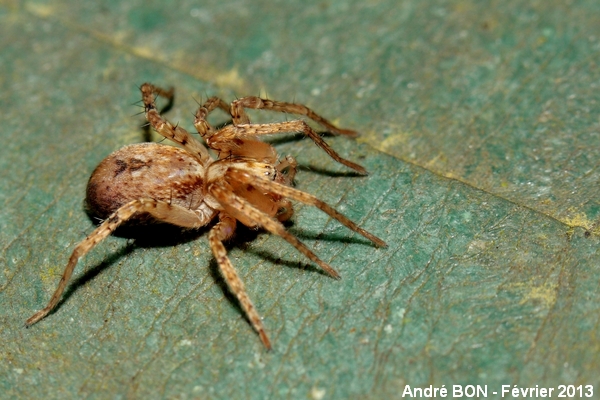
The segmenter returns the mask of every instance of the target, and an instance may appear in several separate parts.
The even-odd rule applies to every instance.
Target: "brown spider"
[[[260,227],[283,238],[332,277],[339,278],[338,272],[321,260],[294,236],[287,232],[282,223],[293,215],[290,199],[317,207],[350,229],[361,234],[380,247],[387,246],[384,241],[366,231],[322,201],[309,194],[290,187],[296,172],[296,161],[290,155],[280,162],[272,145],[259,140],[262,135],[290,132],[301,132],[308,136],[332,158],[362,174],[367,174],[364,168],[339,156],[316,132],[301,120],[263,124],[251,124],[244,108],[278,111],[307,116],[333,133],[356,137],[355,131],[339,129],[307,107],[297,104],[273,101],[254,97],[245,97],[232,102],[230,106],[217,97],[210,98],[196,111],[194,125],[208,146],[219,155],[215,160],[204,145],[181,127],[175,126],[161,117],[155,105],[155,94],[172,99],[174,93],[146,83],[141,86],[146,119],[159,134],[181,145],[184,149],[152,143],[143,143],[126,146],[110,155],[100,163],[91,176],[87,188],[86,202],[90,210],[104,220],[90,235],[75,247],[56,290],[47,306],[26,321],[26,327],[42,319],[57,305],[79,259],[126,221],[148,217],[185,228],[199,228],[205,226],[218,216],[218,221],[209,232],[209,243],[226,283],[239,302],[245,314],[267,348],[272,348],[260,317],[247,294],[243,284],[228,258],[223,242],[233,236],[237,221],[251,228]],[[216,107],[230,113],[233,123],[215,131],[205,119]]]

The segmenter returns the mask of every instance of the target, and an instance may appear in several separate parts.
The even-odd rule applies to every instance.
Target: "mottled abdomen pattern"
[[[143,143],[126,146],[111,154],[99,164],[92,174],[88,183],[86,195],[86,205],[92,214],[102,219],[106,218],[120,207],[130,201],[146,198],[164,201],[190,209],[198,208],[203,199],[203,183],[204,167],[188,152],[179,148],[153,143]]]

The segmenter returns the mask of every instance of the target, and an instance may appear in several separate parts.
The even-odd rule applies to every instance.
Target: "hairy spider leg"
[[[198,109],[195,114],[194,125],[198,133],[203,137],[210,137],[216,132],[214,128],[210,125],[206,119],[211,112],[217,108],[220,108],[229,115],[229,105],[221,99],[215,96],[210,98],[202,105]]]
[[[227,252],[223,242],[231,237],[235,231],[236,227],[236,220],[230,216],[225,212],[220,212],[219,217],[219,221],[211,230],[209,234],[209,243],[214,255],[221,273],[230,291],[234,294],[255,331],[258,333],[261,340],[267,349],[271,350],[271,344],[264,327],[261,318],[248,295],[241,279],[236,272],[227,255]]]
[[[207,139],[207,144],[212,148],[221,151],[226,151],[235,146],[235,139],[243,139],[247,137],[295,132],[301,132],[309,137],[334,160],[354,170],[363,175],[368,175],[367,171],[361,166],[353,162],[343,158],[334,150],[307,124],[304,121],[298,120],[263,124],[250,124],[230,125],[226,126]]]
[[[202,216],[186,208],[163,201],[151,199],[140,199],[131,201],[118,209],[99,226],[86,238],[76,246],[70,258],[55,292],[46,307],[36,313],[26,321],[25,325],[29,326],[37,322],[49,314],[55,307],[59,301],[70,279],[79,259],[84,256],[104,239],[117,229],[120,225],[139,213],[147,213],[153,216],[156,220],[162,221],[186,228],[198,228],[209,223],[212,217]]]
[[[250,202],[228,190],[224,184],[216,182],[209,186],[209,192],[218,201],[228,214],[239,220],[246,221],[250,221],[271,233],[280,236],[308,258],[315,263],[330,276],[336,279],[341,278],[338,272],[322,260],[297,238],[286,231],[281,222],[271,217],[254,206]]]
[[[157,132],[166,138],[171,140],[181,145],[193,155],[204,165],[212,159],[208,151],[201,142],[196,139],[188,132],[179,126],[175,126],[161,117],[156,107],[154,93],[161,95],[165,90],[148,83],[144,83],[140,88],[145,109],[145,115],[147,120]]]
[[[305,116],[311,119],[327,129],[328,132],[354,137],[359,136],[356,131],[338,128],[328,120],[317,114],[309,108],[300,104],[277,101],[269,100],[254,96],[248,96],[236,100],[231,103],[231,114],[234,124],[249,124],[250,121],[244,109],[247,108],[252,109],[273,111]]]
[[[360,234],[374,243],[378,247],[387,247],[386,243],[376,236],[361,228],[351,220],[318,198],[312,195],[294,188],[286,186],[258,175],[250,174],[249,172],[230,167],[226,173],[227,177],[234,181],[246,183],[269,192],[275,193],[282,196],[296,200],[305,204],[314,206],[334,218],[349,229]]]

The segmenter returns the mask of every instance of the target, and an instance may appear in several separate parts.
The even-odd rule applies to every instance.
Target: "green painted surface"
[[[3,112],[0,154],[0,398],[384,398],[411,386],[479,384],[499,392],[501,384],[556,387],[560,384],[593,385],[600,391],[598,220],[598,193],[600,134],[600,3],[593,1],[455,1],[333,1],[316,3],[251,1],[166,4],[162,2],[22,2],[0,1],[0,105]],[[389,242],[389,249],[376,249],[314,209],[298,207],[292,231],[343,274],[340,282],[325,277],[279,239],[260,233],[253,242],[236,244],[229,250],[275,344],[268,353],[226,293],[203,234],[139,242],[111,236],[80,262],[74,280],[55,313],[28,330],[22,322],[49,299],[73,246],[94,228],[81,207],[88,174],[102,158],[120,146],[144,139],[134,102],[140,97],[135,86],[145,81],[177,86],[177,103],[167,117],[190,128],[196,98],[215,93],[226,98],[266,92],[272,98],[306,103],[321,113],[363,133],[359,141],[327,138],[340,153],[363,164],[372,174],[366,178],[352,176],[307,141],[278,141],[281,154],[294,153],[302,166],[297,186],[323,199]],[[256,116],[265,122],[276,116]]]

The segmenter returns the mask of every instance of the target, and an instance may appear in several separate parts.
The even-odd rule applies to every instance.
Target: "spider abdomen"
[[[104,159],[96,168],[89,179],[86,194],[86,204],[90,212],[103,220],[129,201],[145,198],[163,201],[190,209],[197,209],[203,201],[204,167],[188,152],[180,148],[154,143],[140,143],[126,146],[114,152]]]

